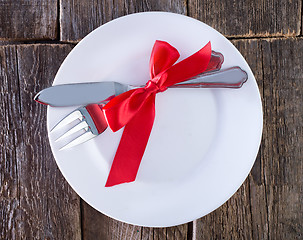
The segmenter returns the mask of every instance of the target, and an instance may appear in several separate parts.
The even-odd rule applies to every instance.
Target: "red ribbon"
[[[114,132],[125,126],[115,157],[113,161],[109,175],[105,186],[108,187],[127,182],[131,182],[135,180],[139,166],[145,150],[153,125],[155,114],[155,97],[157,93],[165,91],[170,86],[186,80],[199,74],[206,70],[211,57],[211,45],[209,41],[203,48],[189,57],[178,63],[174,64],[178,59],[180,55],[176,49],[166,42],[160,41],[156,41],[153,48],[150,61],[150,70],[151,80],[148,81],[145,87],[131,90],[117,96],[104,106],[103,110],[109,126]]]

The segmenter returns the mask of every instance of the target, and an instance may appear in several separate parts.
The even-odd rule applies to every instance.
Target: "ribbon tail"
[[[135,181],[139,167],[152,129],[155,115],[155,93],[148,98],[148,99],[144,105],[139,111],[125,126],[115,157],[113,161],[107,181],[105,187],[110,187],[118,184]]]

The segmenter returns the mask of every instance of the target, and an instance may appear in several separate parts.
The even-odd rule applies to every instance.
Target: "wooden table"
[[[0,164],[0,239],[189,239],[303,239],[303,161],[302,157],[303,143],[302,131],[303,113],[302,103],[303,75],[302,0],[261,1],[199,0],[153,0],[149,1],[103,0],[34,0],[30,1],[0,0],[0,7],[0,134],[1,153]],[[52,84],[55,74],[63,60],[76,44],[88,33],[97,27],[117,17],[131,13],[152,10],[169,11],[187,15],[205,22],[229,38],[244,56],[254,72],[262,97],[264,116],[263,138],[260,150],[254,166],[248,178],[235,195],[222,206],[207,216],[190,223],[170,228],[148,228],[129,225],[112,219],[98,212],[80,199],[67,183],[56,166],[48,142],[46,127],[46,108],[32,101],[34,93]]]

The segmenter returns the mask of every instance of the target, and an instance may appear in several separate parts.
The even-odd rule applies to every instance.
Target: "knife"
[[[75,105],[84,104],[95,103],[91,101],[95,101],[95,97],[91,98],[87,98],[86,94],[85,96],[85,100],[82,104],[82,100],[80,99],[79,98],[77,88],[76,91],[76,95],[72,94],[73,98],[69,101],[66,101],[66,97],[70,97],[71,96],[61,97],[65,94],[64,90],[69,90],[70,88],[68,87],[62,87],[61,91],[59,88],[59,93],[60,99],[54,101],[53,103],[53,98],[57,95],[51,95],[57,93],[57,91],[51,90],[46,90],[46,89],[39,92],[34,98],[34,100],[42,104],[54,106],[71,106]],[[220,70],[222,65],[224,61],[224,57],[221,53],[213,51],[211,53],[211,57],[207,68],[204,73],[214,71]],[[92,85],[89,87],[86,85],[90,83],[86,83],[85,85],[80,85],[81,87],[83,86],[89,92],[94,93],[94,86]],[[108,84],[103,84],[105,88],[106,88]],[[76,102],[74,98],[75,97],[77,98]],[[71,88],[72,90],[72,91],[76,88]],[[98,100],[97,102],[99,102],[99,97]],[[62,99],[62,103],[60,102]],[[102,86],[101,84],[100,87]]]
[[[88,83],[64,84],[60,85],[56,85],[45,89],[39,92],[33,99],[37,102],[55,107],[59,107],[81,105],[86,105],[92,103],[99,103],[107,101],[111,98],[129,90],[143,86],[135,86],[113,82],[90,82]],[[239,88],[246,82],[248,77],[246,72],[239,67],[233,67],[224,70],[211,72],[203,74],[191,79],[172,86],[169,88]]]

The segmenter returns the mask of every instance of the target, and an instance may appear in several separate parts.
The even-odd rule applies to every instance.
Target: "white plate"
[[[170,89],[156,96],[156,117],[153,129],[135,182],[120,185],[108,188],[104,187],[114,155],[123,131],[113,133],[108,129],[96,138],[69,150],[58,151],[65,142],[55,142],[56,137],[64,132],[68,128],[49,134],[50,144],[57,163],[65,178],[76,192],[89,204],[101,212],[118,220],[137,225],[163,227],[181,224],[202,217],[220,206],[232,196],[244,181],[252,167],[258,151],[262,129],[262,109],[259,91],[254,77],[248,65],[236,48],[224,37],[212,28],[199,21],[182,15],[160,12],[147,12],[122,17],[103,25],[84,38],[71,52],[62,65],[55,78],[54,85],[70,83],[100,81],[117,81],[125,83],[142,85],[150,79],[148,69],[150,54],[155,40],[166,41],[178,49],[181,55],[180,61],[192,54],[211,41],[213,50],[221,52],[225,58],[222,69],[234,66],[239,66],[247,71],[249,78],[241,89]],[[54,108],[48,107],[48,130],[75,108]]]

